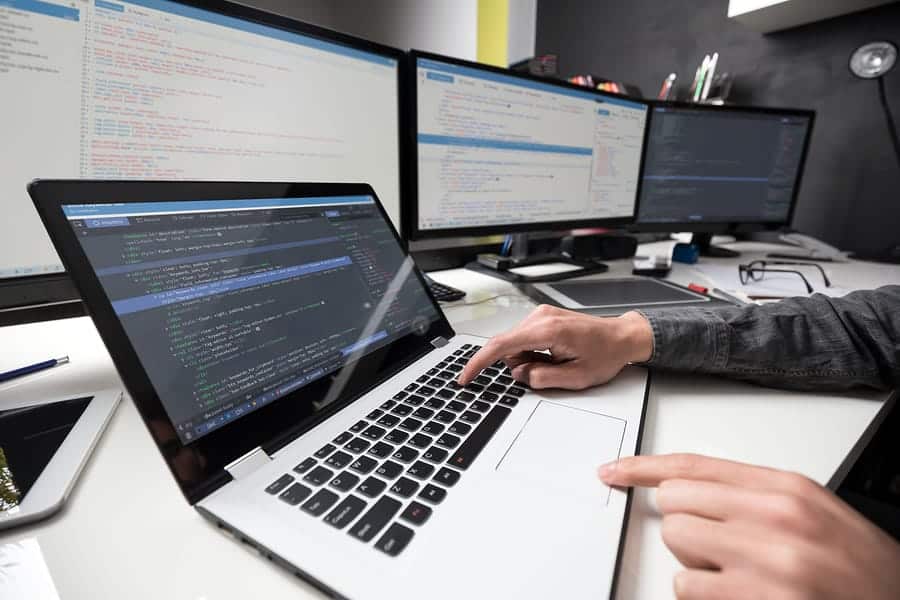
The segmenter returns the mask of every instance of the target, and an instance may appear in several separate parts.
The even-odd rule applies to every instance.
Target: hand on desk
[[[900,545],[829,491],[801,475],[696,455],[670,455],[627,458],[600,468],[600,478],[609,485],[658,487],[657,503],[663,515],[662,528],[663,541],[687,569],[676,576],[674,586],[678,599],[760,598],[789,599],[856,599],[884,600],[900,598]]]
[[[489,340],[480,351],[475,354],[460,374],[459,383],[466,384],[484,368],[501,359],[512,369],[513,377],[537,389],[543,388],[583,389],[609,381],[628,363],[649,361],[652,350],[652,331],[646,319],[638,313],[630,312],[615,318],[595,317],[542,304],[514,328]]]

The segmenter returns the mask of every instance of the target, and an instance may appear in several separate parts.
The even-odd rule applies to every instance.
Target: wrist
[[[621,347],[625,349],[625,360],[630,363],[643,363],[649,361],[653,352],[653,330],[648,320],[641,313],[634,311],[630,311],[616,318],[620,321]]]

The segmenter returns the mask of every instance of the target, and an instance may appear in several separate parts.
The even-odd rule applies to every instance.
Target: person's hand
[[[582,389],[609,381],[628,363],[648,361],[652,352],[652,330],[646,319],[637,312],[630,312],[615,318],[594,317],[541,304],[514,329],[491,339],[474,355],[460,374],[458,383],[465,385],[483,369],[501,358],[510,368],[514,378],[536,388]]]
[[[900,545],[825,488],[798,474],[695,455],[631,457],[601,467],[599,475],[606,484],[617,486],[658,486],[657,503],[663,515],[662,534],[664,542],[687,569],[676,576],[673,586],[678,599],[840,599],[895,600],[900,598]]]

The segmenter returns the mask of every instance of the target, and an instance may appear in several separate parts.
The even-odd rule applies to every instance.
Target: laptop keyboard
[[[484,370],[465,387],[456,383],[457,374],[480,347],[465,344],[358,422],[266,487],[266,492],[337,529],[346,529],[349,535],[364,543],[374,542],[375,548],[391,556],[399,555],[476,458],[526,392],[526,386],[513,380],[507,367],[501,361]]]

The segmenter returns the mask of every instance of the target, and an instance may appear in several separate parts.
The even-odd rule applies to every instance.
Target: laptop
[[[487,340],[454,332],[404,248],[371,186],[360,184],[44,181],[33,182],[28,189],[68,272],[77,285],[129,393],[185,498],[206,519],[332,597],[362,599],[493,597],[540,598],[611,598],[628,518],[629,492],[605,487],[594,474],[598,464],[638,452],[647,398],[647,370],[629,367],[610,384],[584,392],[536,392],[513,380],[503,362],[495,363],[464,388],[456,383],[457,373]]]

